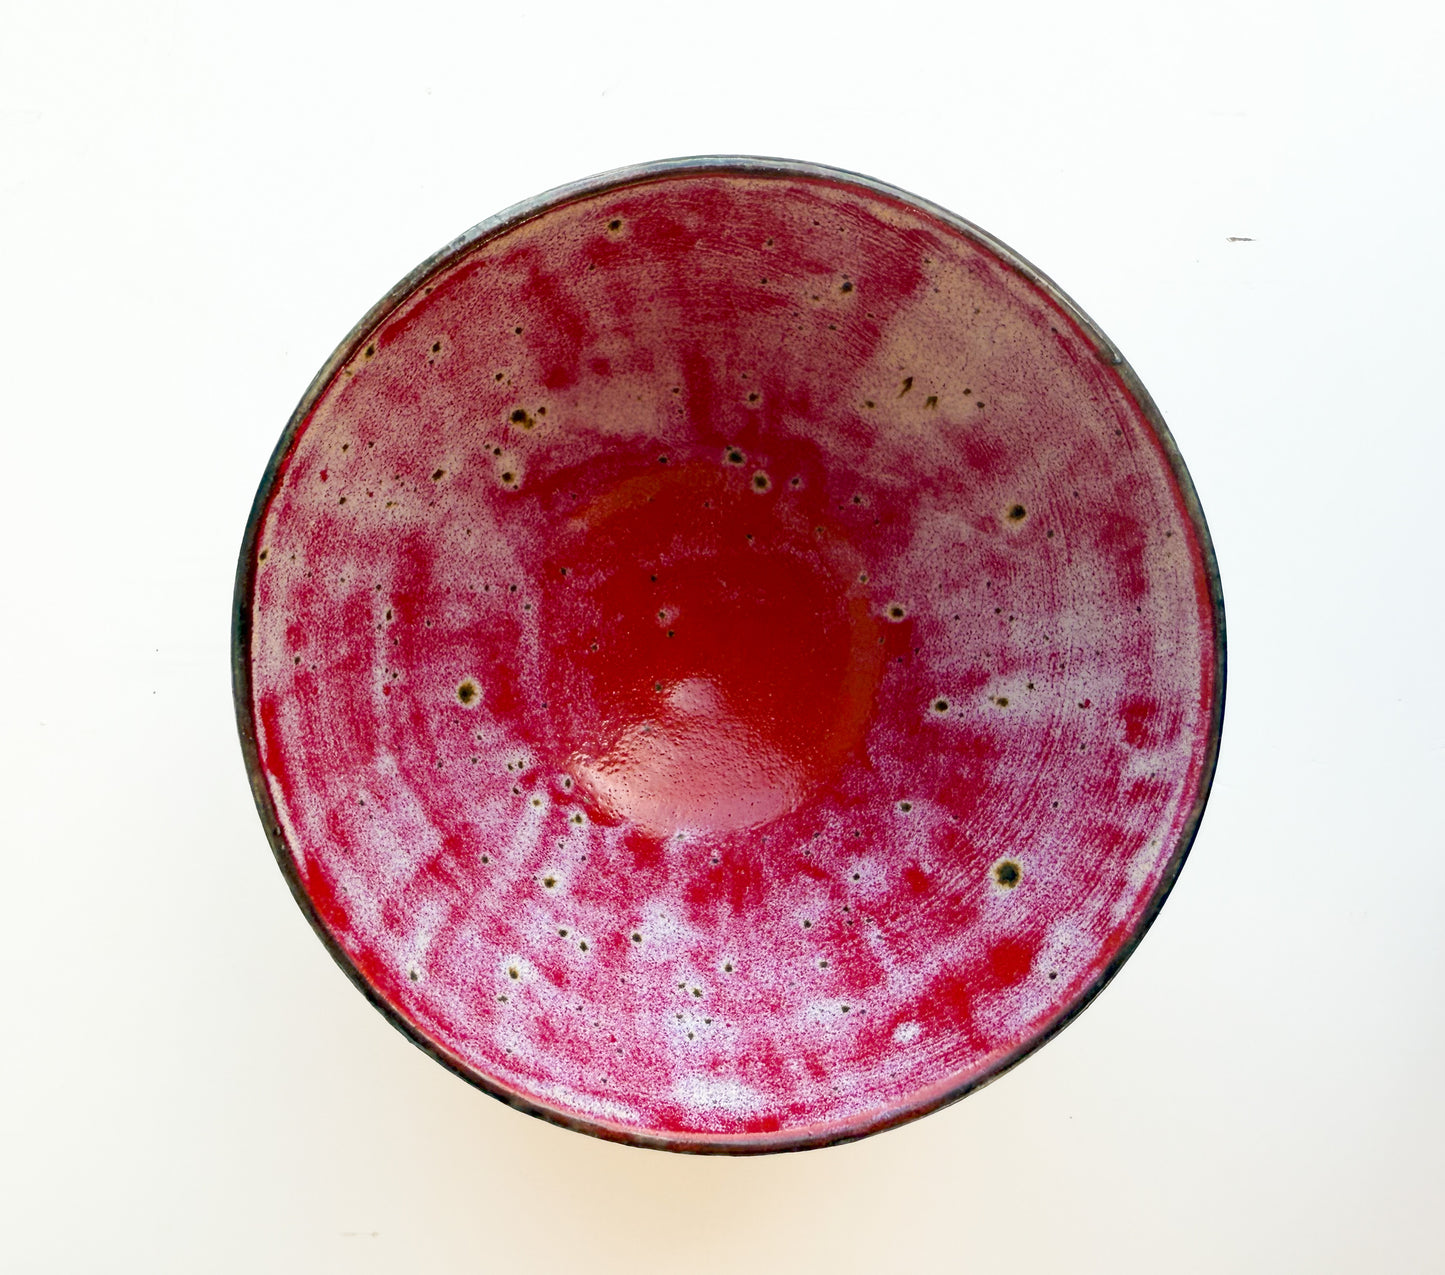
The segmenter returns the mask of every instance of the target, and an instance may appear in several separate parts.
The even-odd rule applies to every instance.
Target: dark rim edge
[[[232,687],[240,742],[253,796],[274,855],[296,903],[333,959],[355,986],[395,1029],[446,1069],[505,1104],[549,1123],[606,1140],[644,1148],[696,1154],[745,1155],[801,1151],[847,1143],[891,1129],[946,1107],[997,1079],[1047,1043],[1080,1015],[1118,973],[1156,920],[1192,848],[1210,795],[1222,735],[1227,667],[1223,594],[1213,542],[1192,479],[1158,407],[1130,365],[1093,320],[1046,275],[988,232],[934,203],[876,179],[844,169],[798,161],[754,156],[695,156],[619,168],[555,188],[506,209],[466,231],[412,270],[367,312],[317,372],[291,416],[267,463],[246,523],[236,572],[232,619]],[[250,667],[250,602],[255,582],[257,541],[275,481],[318,399],[372,330],[428,277],[482,243],[560,205],[610,190],[670,177],[710,172],[762,177],[794,177],[850,184],[922,211],[975,242],[1032,283],[1077,326],[1119,378],[1157,438],[1177,484],[1198,543],[1208,587],[1214,628],[1214,693],[1205,752],[1192,808],[1151,898],[1109,963],[1046,1028],[991,1065],[983,1074],[880,1116],[826,1125],[813,1132],[734,1136],[663,1136],[577,1116],[526,1097],[473,1070],[411,1023],[372,986],[323,922],[303,886],[271,798],[255,732]]]

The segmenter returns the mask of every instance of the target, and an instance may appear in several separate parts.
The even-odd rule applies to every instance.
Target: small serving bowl
[[[1094,997],[1138,944],[1177,876],[1202,815],[1217,754],[1224,700],[1224,620],[1218,575],[1194,488],[1158,411],[1114,346],[1047,278],[974,225],[880,182],[812,164],[706,157],[620,170],[551,192],[481,224],[412,272],[354,329],[311,384],[267,467],[243,542],[236,590],[234,672],[238,721],[257,806],[294,897],[340,966],[396,1027],[455,1073],[526,1112],[602,1137],[677,1151],[740,1153],[800,1149],[864,1136],[934,1110],[994,1078],[1054,1034]]]

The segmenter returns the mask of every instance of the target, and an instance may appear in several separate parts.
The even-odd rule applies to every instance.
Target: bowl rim
[[[697,1154],[747,1155],[808,1150],[850,1142],[905,1124],[953,1103],[997,1079],[1047,1043],[1079,1016],[1118,973],[1152,926],[1175,883],[1197,835],[1215,776],[1223,722],[1227,669],[1224,600],[1214,545],[1191,477],[1159,409],[1128,362],[1097,325],[1054,281],[986,230],[930,201],[863,174],[811,162],[747,155],[697,155],[624,166],[552,188],[477,223],[412,269],[365,314],[316,373],[289,419],[264,470],[245,526],[235,578],[231,634],[232,690],[241,748],[255,802],[274,856],[296,903],[340,969],[394,1028],[442,1066],[489,1095],[526,1114],[604,1140],[650,1149]],[[1153,893],[1109,962],[1045,1028],[1015,1046],[981,1073],[951,1084],[946,1080],[917,1091],[906,1101],[862,1115],[759,1134],[666,1133],[587,1118],[538,1100],[477,1071],[407,1019],[369,981],[325,925],[303,885],[266,782],[254,725],[251,673],[251,605],[257,569],[257,539],[277,478],[309,415],[335,377],[382,321],[429,277],[485,242],[562,205],[613,190],[670,178],[710,175],[733,178],[801,178],[851,186],[912,208],[952,228],[1025,278],[1071,318],[1105,364],[1112,368],[1154,432],[1178,486],[1202,556],[1214,626],[1214,688],[1203,761],[1191,809]]]

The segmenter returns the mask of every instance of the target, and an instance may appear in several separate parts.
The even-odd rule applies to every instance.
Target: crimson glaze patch
[[[315,399],[272,480],[253,543],[249,674],[257,766],[297,883],[339,952],[410,1031],[493,1091],[592,1131],[690,1144],[820,1140],[880,1126],[985,1079],[1078,1006],[1146,923],[1192,832],[1212,758],[1219,641],[1202,536],[1160,439],[1110,360],[1029,276],[941,217],[838,176],[681,170],[566,199],[446,259],[368,333]]]

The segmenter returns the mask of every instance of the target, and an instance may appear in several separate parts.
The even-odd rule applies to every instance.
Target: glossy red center
[[[619,482],[571,519],[552,556],[557,576],[575,583],[539,624],[545,648],[560,657],[551,662],[548,700],[558,706],[562,738],[577,742],[567,768],[600,816],[660,838],[755,828],[797,807],[859,742],[883,661],[853,552],[824,528],[821,502],[801,495],[802,477],[788,468],[784,479],[796,498],[780,508],[771,476],[735,446],[718,455],[658,455],[656,470]],[[770,464],[802,460],[774,448]]]

